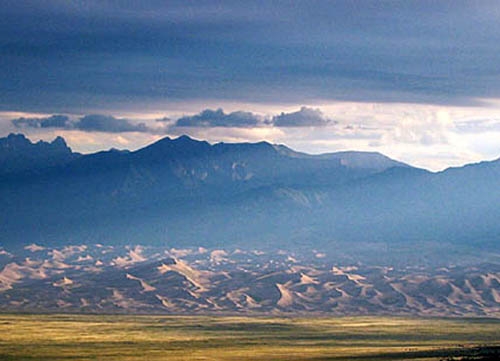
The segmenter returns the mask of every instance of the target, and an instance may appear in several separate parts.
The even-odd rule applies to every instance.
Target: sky
[[[433,170],[500,157],[500,5],[497,0],[390,0],[275,1],[127,0],[3,0],[0,5],[0,137],[13,132],[25,134],[33,140],[63,136],[75,151],[88,152],[111,148],[136,149],[163,137],[185,134],[212,142],[266,141],[285,144],[297,150],[314,153],[348,150],[377,151],[413,165]]]

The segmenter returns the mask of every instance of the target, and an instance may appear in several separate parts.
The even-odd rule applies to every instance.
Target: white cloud
[[[399,120],[395,123],[394,128],[384,134],[382,143],[413,143],[425,145],[444,144],[448,143],[448,135],[453,126],[449,113],[443,110],[439,110],[435,112],[420,112],[415,114],[407,113]]]

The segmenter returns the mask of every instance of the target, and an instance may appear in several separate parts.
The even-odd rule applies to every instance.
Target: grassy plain
[[[338,360],[438,360],[450,355],[458,355],[471,347],[479,345],[500,345],[500,320],[470,319],[425,319],[370,317],[316,318],[282,318],[147,316],[83,315],[0,315],[0,360],[49,360],[53,361],[80,360],[118,360],[122,361],[141,360],[155,361],[160,360]]]

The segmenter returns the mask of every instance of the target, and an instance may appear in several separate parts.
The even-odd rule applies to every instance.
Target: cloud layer
[[[0,25],[0,110],[83,113],[90,110],[104,113],[129,107],[137,110],[150,103],[205,102],[238,101],[251,103],[296,104],[330,100],[456,104],[477,104],[477,98],[500,98],[500,12],[496,0],[386,1],[376,0],[328,1],[296,0],[292,5],[283,1],[156,1],[124,2],[93,0],[78,2],[47,0],[42,2],[5,0],[2,4],[3,20]]]
[[[220,108],[216,110],[206,109],[198,114],[191,116],[185,116],[178,119],[175,126],[184,127],[251,127],[258,126],[260,122],[260,117],[250,112],[241,111],[237,111],[227,114]]]
[[[127,119],[121,118],[117,118],[108,115],[92,114],[81,117],[76,120],[71,120],[68,116],[62,115],[54,115],[46,117],[32,118],[23,117],[10,120],[16,128],[50,128],[70,130],[79,130],[89,132],[94,132],[117,133],[128,132],[157,133],[158,129],[150,128],[144,123],[134,123]]]
[[[87,131],[95,131],[115,133],[126,132],[153,132],[153,130],[147,127],[144,123],[134,124],[126,119],[119,119],[112,116],[94,114],[92,115],[87,115],[79,119],[80,120],[74,124],[75,128],[80,130]]]
[[[65,128],[70,126],[70,120],[68,116],[62,115],[51,115],[53,116],[36,118],[34,117],[25,117],[17,118],[12,120],[13,125],[17,128]]]
[[[264,117],[248,111],[238,111],[226,113],[220,108],[216,110],[206,109],[197,114],[190,116],[184,116],[178,119],[174,124],[178,127],[198,127],[207,128],[216,127],[249,128],[261,126],[290,127],[320,127],[337,124],[327,117],[318,109],[303,106],[297,111],[285,113],[281,112],[280,114],[268,117]]]
[[[274,126],[281,127],[319,127],[337,123],[328,118],[318,109],[309,108],[304,106],[298,111],[289,113],[283,112],[279,115],[273,117],[271,122]]]
[[[53,115],[45,117],[22,117],[10,120],[16,128],[50,128],[91,132],[120,133],[133,132],[157,134],[164,134],[173,127],[184,128],[239,128],[272,127],[320,127],[337,124],[319,110],[303,106],[297,111],[287,113],[283,112],[278,115],[265,117],[246,111],[235,111],[226,114],[222,108],[216,110],[206,109],[197,114],[181,117],[174,121],[167,117],[160,118],[155,120],[157,127],[148,126],[145,122],[134,122],[125,118],[118,118],[110,115],[94,114],[86,115],[76,119],[72,119],[66,115]]]

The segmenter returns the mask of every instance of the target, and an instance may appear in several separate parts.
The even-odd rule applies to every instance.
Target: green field
[[[342,360],[346,359],[371,360],[438,360],[454,355],[457,360],[462,355],[475,351],[474,347],[500,345],[500,320],[472,319],[423,319],[368,317],[317,318],[276,318],[148,316],[45,315],[0,315],[0,360],[170,360]]]

